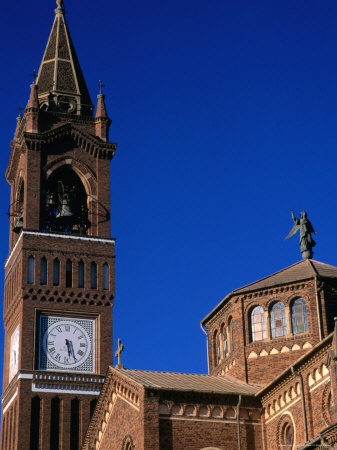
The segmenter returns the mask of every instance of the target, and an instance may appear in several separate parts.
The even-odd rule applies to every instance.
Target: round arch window
[[[294,429],[292,423],[288,422],[286,422],[283,426],[281,432],[281,441],[282,449],[286,450],[290,450],[293,448],[294,440]]]

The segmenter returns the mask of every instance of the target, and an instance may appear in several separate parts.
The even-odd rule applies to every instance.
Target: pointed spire
[[[97,97],[98,100],[97,101],[96,113],[95,117],[98,118],[104,118],[108,117],[105,102],[105,97],[101,92]]]
[[[105,102],[105,97],[102,91],[103,85],[100,79],[99,84],[100,92],[97,97],[97,102],[96,113],[95,117],[96,121],[95,126],[96,136],[100,138],[107,143],[108,139],[109,127],[110,127],[111,121],[108,117]]]
[[[38,121],[39,107],[38,90],[38,85],[34,83],[30,85],[31,90],[29,99],[25,110],[26,126],[25,128],[27,132],[38,133]]]
[[[30,86],[31,90],[29,100],[26,107],[26,111],[31,108],[39,108],[38,89],[38,88],[37,84],[33,83]]]
[[[14,139],[18,136],[19,130],[20,130],[23,118],[20,113],[19,115],[16,119],[17,123],[14,135]]]
[[[57,6],[55,13],[55,18],[38,74],[37,83],[39,86],[39,96],[40,102],[46,104],[46,109],[69,113],[92,115],[93,105],[89,93],[72,41],[66,22],[64,15],[63,0],[56,0]]]

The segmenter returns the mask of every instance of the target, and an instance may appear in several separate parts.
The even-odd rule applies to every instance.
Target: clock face
[[[39,368],[46,370],[62,370],[84,372],[94,372],[94,344],[93,340],[94,334],[94,321],[89,319],[70,318],[50,316],[41,316],[40,321],[40,349]]]
[[[9,380],[11,380],[17,372],[18,370],[18,363],[19,345],[20,331],[20,327],[19,324],[11,336],[10,345],[10,359],[9,376]]]

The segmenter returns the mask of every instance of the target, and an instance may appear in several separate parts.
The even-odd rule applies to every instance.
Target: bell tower
[[[110,143],[108,135],[110,124],[102,91],[97,97],[96,115],[67,26],[62,0],[57,0],[54,22],[37,77],[30,89],[30,95],[23,117],[18,116],[6,177],[11,187],[9,247],[9,254],[5,264],[4,324],[5,338],[2,409],[1,449],[6,450],[26,449],[37,450],[79,449],[101,388],[108,365],[112,363],[112,309],[114,298],[114,240],[110,236],[110,162],[114,155],[117,144]]]

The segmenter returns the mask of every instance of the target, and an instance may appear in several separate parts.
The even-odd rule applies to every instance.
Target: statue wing
[[[300,229],[300,225],[294,224],[288,235],[285,237],[285,241],[286,240],[291,237]]]

